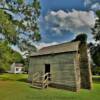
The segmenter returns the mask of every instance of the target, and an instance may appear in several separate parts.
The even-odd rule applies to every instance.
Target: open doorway
[[[50,64],[45,64],[45,73],[49,73],[48,78],[49,76],[48,80],[52,80],[50,78]],[[46,76],[45,78],[47,78]]]

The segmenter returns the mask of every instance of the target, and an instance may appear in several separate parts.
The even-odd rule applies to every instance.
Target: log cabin
[[[87,49],[87,45],[86,43],[82,43],[79,41],[75,41],[73,42],[69,42],[56,45],[45,47],[44,47],[35,53],[30,56],[29,72],[28,81],[35,83],[42,82],[40,81],[44,78],[42,76],[49,72],[48,85],[56,88],[60,88],[69,90],[74,91],[78,91],[82,88],[87,89],[91,89],[92,87],[92,81],[91,68],[90,63],[88,59]],[[36,76],[40,76],[37,79]],[[38,74],[36,75],[36,73],[40,73]],[[46,75],[45,78],[43,79],[46,79]],[[36,78],[37,80],[34,79]],[[35,85],[37,84],[32,84]],[[36,82],[37,81],[39,82]]]

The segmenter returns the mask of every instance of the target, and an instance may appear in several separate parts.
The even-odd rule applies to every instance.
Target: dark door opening
[[[49,73],[48,78],[49,76],[48,80],[52,80],[50,78],[50,64],[45,64],[45,73]],[[47,78],[46,76],[45,78]]]

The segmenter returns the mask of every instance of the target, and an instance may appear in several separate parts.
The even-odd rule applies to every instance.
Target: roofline
[[[69,50],[71,51],[65,51],[57,52],[45,53],[41,53],[37,52],[34,54],[29,56],[32,57],[40,56],[49,55],[57,54],[66,53],[73,52],[77,52],[79,50]],[[80,41],[76,41],[74,42],[70,42],[62,43],[55,45],[53,45],[41,48],[40,50],[44,48],[46,48],[56,46],[63,44],[68,44],[75,43],[75,42],[79,43],[80,46]]]
[[[80,41],[72,41],[68,42],[65,42],[53,45],[46,46],[38,50],[40,50],[44,48],[55,46],[57,46],[63,44],[68,44],[76,42],[80,44]]]
[[[31,55],[30,56],[30,57],[34,57],[43,56],[51,55],[60,54],[73,52],[77,52],[79,50],[76,50],[72,51],[63,52],[53,53],[43,54]]]

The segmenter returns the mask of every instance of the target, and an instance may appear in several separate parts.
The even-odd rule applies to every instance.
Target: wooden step
[[[38,82],[34,82],[32,85],[32,87],[39,88],[43,88],[43,84]],[[45,88],[49,87],[48,86],[48,85],[44,87]]]
[[[40,81],[36,81],[32,83],[33,87],[41,87],[42,89],[42,83]]]
[[[34,87],[34,88],[39,88],[39,89],[47,88],[49,83],[48,81],[48,73],[44,74],[42,77],[37,74],[34,74],[33,81],[32,81],[32,87]],[[47,77],[47,78],[46,78]],[[41,78],[42,78],[42,79]],[[41,79],[41,80],[40,80]]]
[[[43,88],[38,86],[32,85],[31,87],[38,89],[42,89]]]
[[[31,85],[35,86],[42,87],[42,84],[36,84],[34,83]]]

